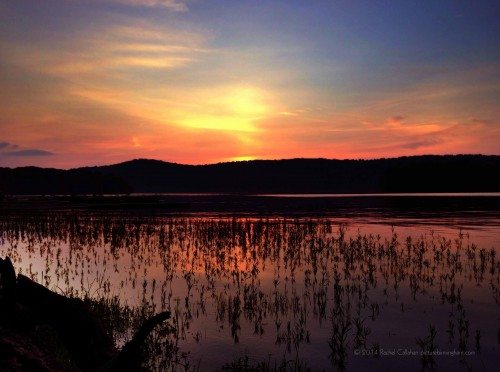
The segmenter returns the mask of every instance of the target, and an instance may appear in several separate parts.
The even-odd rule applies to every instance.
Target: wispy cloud
[[[393,115],[395,116],[391,116],[387,121],[388,123],[393,124],[400,124],[405,120],[405,116],[401,115]]]
[[[83,30],[71,30],[66,37],[62,37],[55,46],[51,43],[19,44],[15,42],[5,43],[5,47],[11,51],[6,56],[6,61],[17,66],[23,66],[33,71],[64,77],[71,76],[78,79],[80,74],[109,74],[116,72],[123,74],[134,75],[139,70],[162,70],[181,68],[197,60],[200,55],[209,51],[204,45],[207,38],[206,34],[190,30],[185,30],[180,27],[155,24],[136,17],[118,16],[110,16],[110,19],[100,19],[89,25],[83,26]],[[88,83],[88,75],[84,79]]]
[[[18,150],[19,145],[4,141],[0,141],[0,156],[4,156],[27,157],[31,157],[46,156],[55,155],[52,152],[40,149],[24,149]]]
[[[183,12],[188,10],[188,8],[185,1],[177,0],[110,0],[112,1],[135,6],[158,7],[162,7],[170,9],[170,10]]]
[[[430,139],[418,141],[415,141],[402,144],[400,147],[406,149],[418,149],[424,147],[434,146],[440,144],[444,142],[444,140],[439,138],[433,138],[435,139]]]
[[[172,11],[178,12],[182,12],[189,11],[185,1],[181,0],[76,0],[84,3],[103,3],[107,2],[110,3],[114,3],[137,7],[148,7],[165,8]],[[70,1],[76,1],[72,0]]]
[[[38,149],[29,149],[25,150],[11,151],[8,152],[0,153],[0,155],[8,156],[25,157],[31,157],[48,156],[55,155],[52,152]]]
[[[17,149],[19,146],[8,142],[2,141],[0,141],[0,151],[13,150]]]
[[[473,118],[472,121],[473,123],[477,123],[487,125],[493,125],[495,124],[495,120],[489,119],[485,119]]]

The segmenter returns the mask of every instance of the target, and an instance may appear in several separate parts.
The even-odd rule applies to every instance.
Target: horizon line
[[[89,168],[96,168],[112,166],[139,161],[151,161],[169,164],[184,166],[196,167],[217,165],[226,164],[240,163],[280,161],[307,160],[341,161],[367,161],[388,160],[410,158],[439,157],[452,157],[467,156],[490,157],[498,157],[500,154],[463,153],[457,154],[437,154],[411,155],[388,157],[362,158],[337,158],[315,157],[300,157],[286,158],[264,159],[233,160],[210,163],[195,164],[181,163],[165,160],[149,158],[135,158],[114,163],[110,163],[97,165],[87,165],[76,167],[65,168],[47,167],[43,167],[32,165],[13,167],[6,167],[0,166],[0,169],[13,169],[34,168],[43,169],[66,170],[73,170]]]

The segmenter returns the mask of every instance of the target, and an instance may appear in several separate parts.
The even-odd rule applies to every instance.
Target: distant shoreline
[[[164,194],[211,195],[215,194],[244,195],[349,195],[441,194],[474,193],[500,193],[500,156],[474,155],[426,155],[422,156],[366,160],[291,159],[285,160],[259,160],[195,166],[164,162],[156,160],[138,159],[113,165],[97,167],[88,167],[66,170],[33,167],[9,168],[0,168],[0,193],[7,195],[51,195]]]

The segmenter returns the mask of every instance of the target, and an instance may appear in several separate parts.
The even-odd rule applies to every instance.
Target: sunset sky
[[[199,164],[237,160],[306,157],[346,158],[371,158],[421,154],[500,153],[500,3],[496,1],[384,1],[246,0],[9,0],[0,2],[0,166],[38,165],[64,168],[114,163],[135,158],[151,158],[182,163]]]

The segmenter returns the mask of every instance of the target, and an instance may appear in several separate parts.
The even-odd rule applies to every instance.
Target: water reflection
[[[298,369],[360,368],[369,365],[379,369],[421,366],[425,368],[459,366],[474,368],[492,367],[498,353],[499,262],[495,248],[476,246],[467,234],[460,233],[451,238],[431,233],[401,235],[397,228],[388,234],[352,229],[328,219],[193,218],[175,218],[65,212],[33,215],[15,214],[0,218],[0,256],[9,255],[22,273],[58,292],[87,299],[108,323],[112,323],[117,344],[122,344],[145,317],[161,310],[172,310],[172,321],[153,335],[149,343],[149,366],[154,369],[211,369],[224,366],[229,369],[252,365]],[[383,353],[401,349],[420,353],[410,357],[392,357]],[[451,351],[464,354],[456,357],[433,355],[436,351]]]

